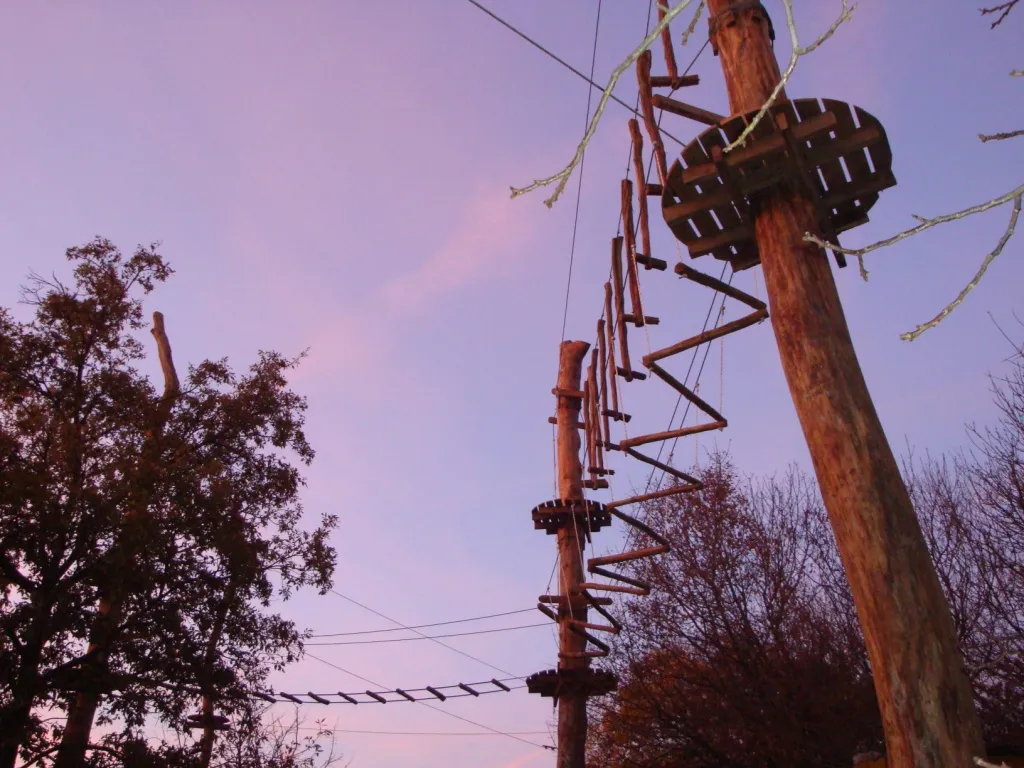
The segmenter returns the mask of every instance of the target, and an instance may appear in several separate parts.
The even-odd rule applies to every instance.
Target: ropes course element
[[[684,79],[676,73],[674,55],[665,50],[669,76],[652,78],[650,50],[637,59],[640,111],[652,148],[651,164],[658,174],[658,183],[648,183],[643,161],[643,140],[638,119],[629,120],[634,185],[628,177],[620,184],[620,233],[612,239],[610,280],[604,284],[604,310],[597,324],[597,346],[592,350],[581,392],[552,391],[554,395],[580,397],[584,452],[585,488],[596,490],[611,487],[605,477],[615,474],[604,465],[607,451],[618,451],[671,477],[671,484],[604,504],[591,500],[552,500],[533,509],[534,526],[551,534],[569,523],[579,525],[589,536],[617,518],[631,529],[626,552],[588,558],[586,566],[592,577],[566,596],[542,595],[537,607],[546,617],[587,640],[585,650],[559,653],[560,660],[608,657],[612,647],[596,634],[617,635],[623,627],[608,609],[614,600],[594,594],[599,592],[640,597],[650,595],[651,585],[616,566],[662,555],[671,549],[667,539],[644,522],[625,512],[624,508],[699,490],[704,486],[698,479],[659,459],[665,442],[727,427],[727,419],[701,396],[667,370],[669,359],[755,324],[768,318],[767,304],[726,282],[680,263],[672,270],[681,278],[724,295],[714,327],[666,347],[649,351],[639,359],[646,372],[637,369],[630,354],[628,327],[641,328],[661,324],[658,317],[645,314],[640,283],[640,265],[647,271],[666,272],[667,261],[652,256],[648,196],[675,197],[679,163],[670,172],[654,107],[704,123],[716,124],[724,118],[652,93],[654,87],[679,87]],[[629,436],[625,428],[632,417],[624,409],[618,378],[628,383],[652,377],[661,380],[708,419],[703,423],[685,424],[660,432]],[[568,669],[561,666],[526,679],[530,691],[555,698],[572,693],[599,695],[615,690],[618,679],[610,672],[586,668]],[[731,298],[751,311],[739,318],[722,324],[725,298]],[[616,442],[611,432],[612,422],[621,423],[626,436]],[[659,443],[658,459],[638,449]],[[742,262],[731,249],[729,261],[736,270]],[[586,620],[586,609],[593,609],[602,621]],[[634,187],[637,214],[634,218]]]
[[[424,701],[444,701],[455,698],[472,697],[497,693],[506,693],[524,688],[524,685],[509,686],[505,684],[522,678],[507,678],[503,680],[494,679],[466,684],[462,683],[440,686],[425,686],[421,688],[398,688],[391,690],[369,690],[357,692],[300,693],[272,692],[249,692],[250,697],[260,699],[269,703],[283,703],[288,702],[299,705],[363,704],[380,703],[379,704]],[[428,694],[422,696],[416,694]]]

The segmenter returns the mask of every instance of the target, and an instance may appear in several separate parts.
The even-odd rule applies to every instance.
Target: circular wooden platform
[[[682,151],[682,160],[674,162],[661,200],[666,223],[694,258],[708,254],[731,263],[735,271],[755,266],[760,261],[752,227],[760,199],[781,187],[803,192],[814,201],[826,240],[868,221],[867,211],[877,202],[879,191],[897,184],[892,172],[892,155],[884,129],[876,118],[860,108],[830,99],[798,99],[777,104],[748,138],[746,145],[724,154],[721,149],[737,138],[756,113],[735,116],[703,132]],[[836,255],[842,266],[846,261]]]
[[[536,673],[527,678],[526,683],[528,692],[558,699],[559,695],[582,694],[586,696],[595,696],[606,695],[618,689],[618,679],[616,675],[606,670],[586,668],[577,669],[554,669]]]
[[[611,514],[603,504],[592,500],[555,499],[543,503],[534,508],[531,513],[535,529],[544,530],[550,535],[556,532],[574,518],[581,529],[595,532],[611,524]]]

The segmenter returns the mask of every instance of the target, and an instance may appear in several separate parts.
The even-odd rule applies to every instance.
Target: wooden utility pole
[[[957,645],[953,623],[913,508],[860,369],[828,260],[821,248],[803,241],[804,232],[820,232],[812,202],[800,191],[780,187],[760,200],[754,211],[754,230],[782,363],[853,594],[867,647],[883,722],[890,768],[941,768],[973,765],[972,757],[985,755],[981,731]],[[709,0],[711,42],[723,66],[732,114],[745,114],[761,108],[781,79],[769,36],[770,20],[761,3]]]
[[[557,397],[556,420],[558,489],[561,500],[583,501],[583,470],[580,458],[581,441],[579,428],[582,399],[580,393],[583,361],[589,349],[589,343],[576,341],[561,343],[556,393]],[[574,600],[584,579],[582,554],[585,530],[576,516],[571,516],[557,531],[557,544],[559,556],[560,594],[565,599],[558,608],[562,619],[559,630],[560,668],[577,669],[589,667],[589,659],[583,655],[588,641],[583,635],[573,632],[566,617],[586,622],[587,604]],[[574,691],[558,698],[558,721],[557,768],[584,768],[587,726],[586,692]]]

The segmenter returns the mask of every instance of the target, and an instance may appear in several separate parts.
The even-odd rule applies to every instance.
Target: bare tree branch
[[[683,0],[679,4],[668,10],[635,50],[619,65],[614,69],[590,122],[572,160],[564,169],[552,176],[537,180],[523,188],[511,188],[513,199],[539,188],[558,183],[556,189],[550,198],[543,202],[551,209],[563,191],[573,171],[580,163],[587,147],[593,137],[613,91],[620,77],[660,36],[662,30],[677,16],[692,4],[693,0]]]
[[[986,256],[973,279],[956,298],[933,319],[900,336],[902,340],[911,341],[938,324],[955,309],[976,286],[992,261],[1000,254],[1014,233],[1024,195],[1024,184],[1010,192],[981,204],[954,213],[932,218],[914,216],[921,224],[891,237],[859,249],[848,249],[825,241],[809,232],[804,235],[804,241],[814,243],[823,248],[830,249],[859,258],[868,253],[892,245],[940,224],[965,218],[971,215],[993,209],[1013,200],[1013,208],[1008,226],[995,249]]]
[[[1017,4],[1020,0],[1009,0],[1006,2],[992,7],[979,9],[982,16],[997,13],[1001,14],[991,25],[992,30],[1001,24]]]
[[[848,0],[842,0],[842,10],[839,16],[826,31],[811,44],[805,47],[800,47],[793,13],[792,0],[783,0],[792,47],[792,51],[789,63],[779,82],[768,99],[753,119],[736,140],[729,144],[723,151],[728,152],[745,144],[748,136],[753,132],[775,102],[794,72],[799,58],[812,52],[833,36],[841,24],[851,19],[857,5],[848,6]]]
[[[988,135],[984,134],[979,134],[979,139],[984,143],[991,141],[996,141],[1008,139],[1024,135],[1024,129],[1020,129],[1014,131],[997,133]]]

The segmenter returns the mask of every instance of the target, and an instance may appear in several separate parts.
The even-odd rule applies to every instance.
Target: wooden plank
[[[623,448],[624,452],[636,459],[663,471],[667,474],[681,480],[691,480],[690,476],[683,473],[670,466],[638,452],[634,449],[630,448]]]
[[[674,52],[669,24],[666,24],[661,31],[661,40],[664,52],[668,77],[673,82],[679,79],[679,74]],[[659,22],[663,21],[667,12],[667,8],[658,1],[658,14]]]
[[[652,97],[653,106],[676,115],[683,117],[711,126],[715,126],[724,121],[726,117],[680,101],[658,94]]]
[[[441,701],[446,701],[446,696],[438,691],[438,690],[430,686],[426,686],[424,689],[433,695]]]
[[[661,490],[615,501],[606,504],[607,508],[612,509],[644,502],[650,500],[658,499],[695,491],[700,489],[704,486],[699,483],[671,487],[671,488]]]
[[[844,171],[837,158],[830,158],[823,156],[817,163],[820,175],[824,180],[824,188],[822,192],[822,198],[833,192],[839,192],[847,183]],[[807,119],[821,113],[823,108],[816,99],[800,99],[794,104],[801,120]],[[820,147],[824,150],[832,139],[826,134],[813,136],[808,140],[811,148]],[[837,214],[849,214],[852,203],[846,202],[833,207]],[[836,135],[840,136],[839,119],[837,115]]]
[[[608,363],[606,346],[605,321],[602,317],[597,323],[598,350],[599,354],[600,390],[600,403],[602,422],[602,440],[606,442],[611,440],[608,410],[608,382],[607,369]]]
[[[401,689],[396,689],[395,692],[407,700],[415,702],[417,699],[405,691]]]
[[[612,289],[610,283],[606,282],[604,286],[605,298],[605,318],[607,318],[606,328],[606,350],[608,357],[608,366],[607,371],[610,380],[608,386],[611,398],[611,410],[617,413],[619,409],[618,402],[617,383],[614,335],[615,322],[612,307]],[[610,434],[606,429],[606,441],[610,441]]]
[[[631,119],[628,124],[632,142],[632,154],[634,173],[637,183],[638,223],[641,241],[642,253],[646,260],[652,256],[649,224],[648,195],[646,187],[646,174],[643,161],[643,142],[638,123],[635,119]],[[634,248],[633,260],[640,261],[640,257]],[[644,263],[646,269],[651,269],[650,263]]]
[[[740,147],[726,154],[726,162],[735,168],[773,153],[784,151],[784,143],[782,137],[776,133],[751,141],[744,147]],[[805,140],[825,134],[836,126],[836,117],[830,113],[813,115],[794,126],[794,135],[797,139]],[[699,164],[688,164],[682,179],[684,183],[701,183],[706,177],[717,176],[717,168],[709,159]]]
[[[703,238],[718,234],[722,229],[720,225],[712,216],[710,210],[696,211],[690,215],[691,226],[695,229],[699,238]],[[709,161],[708,157],[699,141],[692,141],[682,152],[682,160],[688,167],[707,164]],[[691,195],[702,197],[724,189],[717,176],[717,170],[700,182],[700,192],[698,193],[693,185],[685,184]],[[680,200],[685,201],[678,187],[674,187],[679,193]]]
[[[637,323],[634,315],[627,313],[625,316],[626,321],[634,324],[635,325],[656,325],[660,324],[660,318],[651,316],[645,316],[642,323]]]
[[[689,250],[692,257],[697,257],[711,253],[715,253],[716,257],[724,260],[729,258],[733,255],[730,251],[729,255],[718,256],[722,249],[731,246],[735,246],[746,241],[752,241],[754,236],[752,226],[739,224],[730,229],[720,231],[716,234],[708,237],[702,237],[687,244]]]
[[[364,693],[380,703],[385,704],[387,703],[387,699],[371,691],[368,690]]]
[[[644,265],[646,269],[654,269],[660,271],[664,271],[667,267],[667,262],[661,259],[651,257],[641,254],[636,254],[636,260],[637,262]]]
[[[647,194],[650,196],[661,196],[664,190],[663,186],[659,183],[648,183],[646,187],[647,189]]]
[[[620,445],[623,449],[677,438],[684,437],[709,431],[724,429],[727,425],[726,421],[722,420],[689,427],[683,427],[678,429],[638,436],[621,441]]]
[[[636,247],[632,205],[633,191],[633,185],[629,179],[623,179],[620,186],[621,198],[621,212],[623,223],[623,230],[625,241],[625,253],[628,283],[630,296],[631,312],[636,318],[636,326],[642,326],[643,314],[636,262]],[[646,198],[642,198],[646,203]]]
[[[767,306],[764,302],[725,282],[680,263],[676,265],[675,270],[677,274],[699,284],[717,291],[735,300],[739,301],[756,310],[766,310]]]
[[[880,191],[895,185],[897,180],[891,173],[874,174],[856,185],[849,185],[844,189],[826,195],[823,199],[823,204],[830,208],[837,208],[842,207],[844,203],[855,198],[868,196],[872,193]],[[857,218],[863,213],[859,208],[847,212]]]
[[[715,409],[692,390],[687,387],[681,382],[666,371],[659,365],[653,363],[648,366],[652,373],[660,378],[675,389],[684,398],[715,421],[727,424],[727,420]]]
[[[668,76],[651,76],[650,81],[651,87],[667,87],[676,90],[680,88],[696,86],[700,84],[700,79],[699,75],[687,75],[676,78]]]
[[[612,288],[614,296],[616,329],[618,337],[620,356],[623,368],[627,371],[631,371],[625,322],[624,318],[625,312],[625,304],[624,300],[621,258],[622,254],[622,237],[618,236],[612,239]]]
[[[668,182],[668,169],[664,146],[660,136],[660,131],[654,115],[651,86],[651,52],[647,49],[637,60],[636,66],[640,104],[645,126],[652,143],[656,167],[660,183],[665,187]]]
[[[643,358],[644,364],[649,367],[651,363],[670,357],[707,342],[724,336],[753,324],[767,317],[767,310],[760,310],[751,314],[739,319],[710,330],[666,348],[651,353]]]

